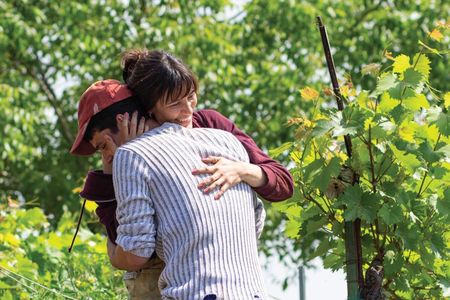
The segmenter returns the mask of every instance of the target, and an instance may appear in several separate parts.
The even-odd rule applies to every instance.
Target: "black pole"
[[[360,293],[364,286],[362,267],[361,229],[360,219],[357,219],[353,222],[345,222],[345,236],[346,254],[347,276],[347,281],[348,299],[360,299]],[[333,58],[330,50],[330,46],[326,29],[319,15],[317,18],[318,27],[320,32],[328,68],[338,108],[340,111],[344,110],[344,105],[337,78]],[[352,143],[349,135],[345,135],[344,140],[347,154],[349,158],[352,156]]]

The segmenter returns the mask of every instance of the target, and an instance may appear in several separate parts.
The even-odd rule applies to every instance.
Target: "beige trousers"
[[[158,286],[158,280],[163,269],[165,265],[163,261],[157,257],[156,257],[149,260],[145,267],[139,271],[135,272],[128,272],[124,275],[124,279],[126,287],[128,291],[128,300],[146,300],[161,299],[161,295]]]

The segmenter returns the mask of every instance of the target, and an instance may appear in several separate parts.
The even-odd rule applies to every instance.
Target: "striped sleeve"
[[[113,181],[117,202],[117,208],[116,212],[118,224],[116,243],[126,251],[141,257],[150,257],[155,250],[156,229],[154,218],[154,209],[152,200],[150,196],[150,190],[149,186],[150,178],[150,170],[147,163],[138,155],[131,151],[125,149],[119,148],[115,155],[113,163]]]

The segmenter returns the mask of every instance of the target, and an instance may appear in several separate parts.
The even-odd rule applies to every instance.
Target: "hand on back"
[[[192,175],[210,174],[212,175],[199,183],[198,188],[203,190],[204,193],[209,193],[214,190],[218,189],[218,191],[214,197],[217,200],[230,188],[243,181],[241,176],[242,168],[242,162],[234,161],[221,157],[210,156],[201,160],[209,166],[202,168],[193,170]]]

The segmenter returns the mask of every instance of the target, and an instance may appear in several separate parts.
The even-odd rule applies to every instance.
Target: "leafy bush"
[[[81,228],[72,252],[68,253],[67,249],[71,241],[75,226],[73,216],[66,210],[60,220],[56,230],[51,230],[47,218],[40,208],[23,209],[19,207],[15,201],[9,200],[8,206],[0,204],[0,299],[125,299],[126,295],[121,273],[112,268],[107,257],[105,238],[99,234],[94,234],[87,229]]]
[[[315,250],[302,254],[309,260],[319,256],[324,259],[324,266],[334,270],[343,268],[345,261],[344,222],[361,219],[363,265],[366,270],[376,259],[381,259],[384,272],[383,286],[387,297],[397,299],[443,299],[442,287],[450,285],[450,144],[450,93],[440,92],[431,87],[429,77],[431,68],[428,56],[432,54],[441,56],[442,52],[419,41],[421,51],[413,56],[401,54],[394,58],[391,53],[385,51],[385,57],[393,63],[380,72],[381,64],[371,64],[362,68],[364,74],[376,76],[377,84],[373,91],[356,91],[349,77],[340,90],[347,104],[343,111],[337,110],[331,101],[326,101],[315,89],[308,87],[301,90],[302,98],[306,101],[312,101],[317,109],[310,117],[304,116],[292,119],[289,123],[296,127],[296,141],[284,145],[272,153],[280,153],[290,149],[290,157],[295,166],[292,171],[297,187],[297,194],[290,202],[273,205],[287,216],[286,233],[291,238],[300,239],[300,243],[310,242]],[[432,39],[446,41],[440,31],[447,32],[450,24],[440,24],[439,28],[428,34]],[[352,157],[347,156],[343,142],[345,134],[351,137],[353,145]],[[323,95],[332,94],[329,89],[325,89]],[[345,165],[354,170],[358,177],[348,168],[341,168]],[[310,235],[317,237],[311,243]]]

